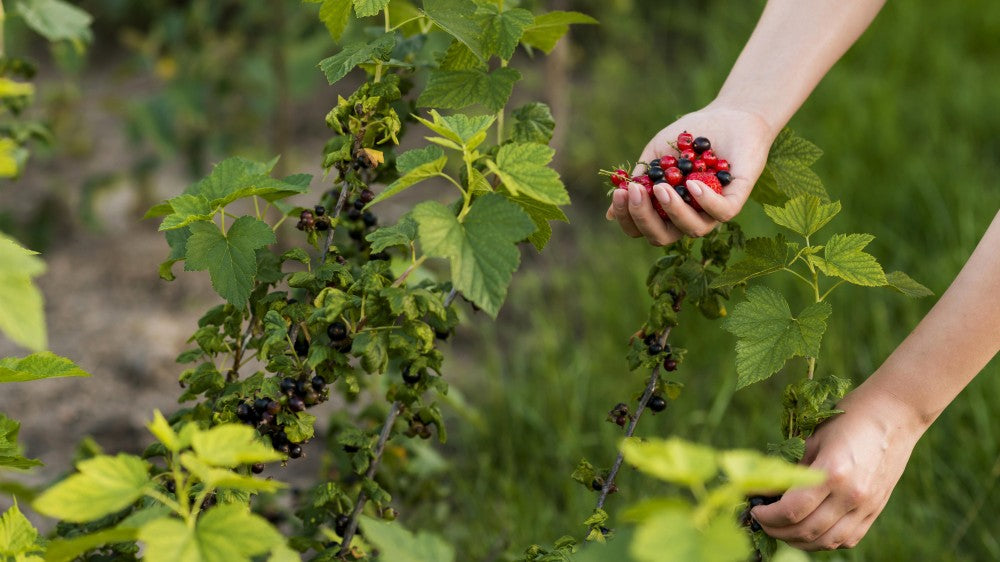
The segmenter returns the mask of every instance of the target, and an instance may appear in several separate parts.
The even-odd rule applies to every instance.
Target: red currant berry
[[[647,190],[651,188],[653,184],[652,180],[646,175],[638,175],[640,176],[635,176],[630,179],[634,182],[638,183],[647,189]]]
[[[679,150],[686,150],[691,148],[694,140],[694,136],[686,131],[685,131],[678,135],[677,139],[677,143]]]
[[[714,167],[715,167],[717,171],[730,171],[730,165],[728,161],[724,159],[718,159]]]
[[[680,184],[683,180],[684,175],[682,171],[676,166],[672,166],[665,169],[664,174],[667,183],[673,186]]]
[[[707,166],[704,161],[699,159],[693,162],[693,172],[704,172],[707,170]]]
[[[708,167],[716,167],[719,160],[717,156],[713,150],[709,149],[701,154],[701,160],[705,162]]]
[[[682,159],[687,159],[693,161],[697,158],[697,154],[691,149],[681,150],[680,157]]]
[[[676,166],[677,162],[677,158],[673,156],[668,155],[662,157],[660,160],[661,169],[662,168],[665,170],[671,167]]]

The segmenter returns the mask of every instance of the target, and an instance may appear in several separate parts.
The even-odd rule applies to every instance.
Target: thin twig
[[[345,184],[342,189],[332,217],[332,221],[338,219],[341,212],[347,199],[347,194],[349,190],[347,185]],[[331,246],[335,230],[332,226],[328,229],[326,238],[324,242],[322,257],[322,264],[325,264],[328,256],[330,246]]]

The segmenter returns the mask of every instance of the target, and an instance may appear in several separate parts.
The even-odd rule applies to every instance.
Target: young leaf
[[[250,216],[243,216],[236,220],[225,235],[212,222],[197,222],[190,226],[192,234],[187,243],[185,269],[191,271],[208,269],[211,277],[213,288],[224,298],[238,309],[243,309],[253,287],[253,283],[257,270],[255,251],[276,241],[274,233],[267,224]]]
[[[337,54],[322,60],[319,64],[320,69],[324,72],[329,84],[335,84],[357,66],[361,64],[382,61],[388,61],[396,42],[396,35],[392,33],[387,33],[368,43],[362,42],[349,43]]]
[[[146,544],[145,561],[150,562],[239,562],[248,561],[253,557],[284,546],[284,539],[266,520],[247,511],[245,507],[237,505],[223,505],[209,510],[200,517],[193,529],[177,519],[166,517],[152,521],[140,529],[139,539]]]
[[[791,255],[798,247],[786,242],[784,236],[779,235],[774,238],[753,238],[746,241],[744,250],[746,255],[743,259],[730,265],[710,283],[710,288],[726,287],[744,283],[750,279],[782,270],[792,259]]]
[[[825,275],[841,278],[853,284],[873,287],[886,285],[889,281],[875,257],[862,250],[875,238],[868,234],[837,234],[830,238],[824,248],[824,258],[812,255],[807,258],[823,271]]]
[[[540,202],[552,205],[565,205],[570,203],[569,196],[557,172],[548,165],[554,154],[554,150],[546,145],[534,143],[513,143],[503,145],[498,151],[495,163],[487,160],[487,165],[501,180],[506,188],[514,195],[523,195]]]
[[[64,377],[90,377],[90,373],[86,372],[69,359],[58,356],[49,351],[35,353],[22,358],[7,357],[0,359],[0,383],[15,382],[22,382],[41,379]]]
[[[472,17],[476,10],[476,4],[468,0],[423,0],[423,13],[442,30],[467,46],[476,57],[485,62],[486,57],[484,56],[480,41],[482,30]]]
[[[821,484],[825,479],[825,473],[804,466],[793,464],[781,458],[767,456],[752,450],[731,450],[720,453],[719,462],[731,485],[735,486],[745,493],[783,492],[794,487],[811,486]]]
[[[54,540],[47,545],[45,551],[45,562],[69,562],[77,559],[85,553],[104,545],[132,541],[138,539],[138,528],[120,526],[89,534],[66,539]]]
[[[47,490],[33,502],[32,507],[43,515],[80,523],[91,521],[122,510],[140,498],[150,482],[147,464],[136,456],[121,454],[114,457],[102,455],[82,461],[77,465],[78,472]]]
[[[660,479],[689,486],[702,486],[717,473],[716,453],[713,449],[677,438],[668,439],[650,439],[641,443],[636,439],[625,439],[620,447],[627,462],[643,472]]]
[[[21,560],[23,555],[31,552],[40,551],[41,547],[37,544],[38,538],[38,532],[24,516],[16,503],[0,516],[0,558],[5,560],[9,557]]]
[[[513,68],[505,67],[489,72],[482,70],[435,70],[431,72],[427,85],[416,101],[418,106],[451,109],[462,109],[475,104],[481,104],[492,112],[497,112],[506,104],[512,92],[514,83],[521,79],[521,74]]]
[[[430,129],[456,145],[458,150],[465,148],[471,150],[475,148],[484,140],[487,129],[491,126],[495,119],[494,115],[471,116],[460,114],[441,116],[436,110],[430,110],[431,121],[419,117],[415,118]]]
[[[829,199],[820,179],[810,167],[822,154],[821,150],[810,142],[798,136],[786,127],[779,133],[770,150],[765,168],[752,193],[756,200],[765,202],[782,200],[800,195],[811,194],[825,201]]]
[[[492,4],[480,4],[476,13],[476,17],[482,30],[481,43],[484,53],[497,54],[505,61],[511,58],[526,28],[534,22],[534,18],[530,11],[520,8],[502,10],[499,6]]]
[[[504,299],[513,273],[520,263],[520,255],[515,243],[531,234],[536,229],[530,217],[515,204],[498,194],[487,194],[474,201],[463,223],[458,221],[451,209],[437,202],[423,202],[413,209],[412,216],[418,225],[419,239],[427,256],[450,258],[452,279],[456,289],[495,318]]]
[[[389,0],[353,0],[354,8],[358,17],[367,17],[376,15],[384,9],[389,4]]]
[[[737,360],[738,388],[766,379],[778,371],[787,360],[795,356],[814,356],[818,354],[820,341],[826,328],[826,319],[833,311],[827,302],[810,304],[797,318],[792,316],[788,303],[781,294],[769,288],[757,286],[748,290],[746,301],[736,305],[731,313],[723,322],[722,327],[737,336]]]
[[[42,350],[48,345],[45,325],[42,295],[34,283],[33,278],[43,273],[46,267],[44,262],[36,257],[37,253],[22,247],[10,238],[0,233],[0,330],[14,342],[33,350]]]
[[[211,466],[233,468],[239,465],[280,460],[284,458],[282,454],[257,439],[257,434],[252,428],[238,424],[223,424],[206,431],[199,431],[192,438],[192,448],[200,460]]]
[[[514,128],[512,138],[515,142],[531,142],[543,144],[548,144],[554,133],[555,123],[549,107],[545,104],[540,102],[531,102],[518,108],[513,112],[514,122]]]
[[[916,298],[925,297],[934,295],[933,291],[912,279],[905,272],[896,271],[885,274],[887,282],[885,286],[901,293],[909,297]]]
[[[663,562],[665,553],[669,553],[669,560],[708,562],[730,562],[746,559],[750,551],[750,544],[747,534],[737,526],[735,518],[724,514],[714,517],[702,528],[697,527],[694,507],[675,504],[665,508],[642,523],[637,528],[629,550],[631,555],[640,562]]]
[[[173,452],[177,452],[187,444],[182,443],[177,434],[163,416],[161,412],[157,408],[154,412],[154,420],[146,426],[154,436],[169,450]]]
[[[508,198],[518,204],[530,217],[535,224],[537,230],[528,237],[529,242],[540,252],[545,246],[551,237],[552,231],[549,221],[555,220],[568,222],[568,218],[558,206],[538,201],[523,194],[518,196],[508,195]]]
[[[186,469],[207,487],[215,489],[227,489],[255,493],[259,492],[274,493],[285,486],[283,482],[255,478],[251,476],[239,474],[231,470],[223,468],[213,468],[200,461],[197,456],[190,452],[184,452],[179,457],[182,465]]]
[[[404,215],[395,226],[387,227],[382,227],[366,236],[366,240],[371,243],[371,252],[378,253],[391,246],[403,246],[408,247],[416,240],[417,234],[417,223],[408,215]]]
[[[395,195],[422,181],[439,175],[447,162],[447,157],[439,146],[429,145],[423,148],[410,150],[400,155],[397,160],[397,168],[401,176],[378,194],[367,204],[366,208]]]
[[[319,11],[319,18],[324,24],[335,41],[340,39],[350,20],[352,2],[349,0],[323,0],[322,4]]]
[[[16,469],[22,470],[43,465],[39,460],[25,458],[21,454],[21,448],[17,440],[20,427],[19,423],[1,414],[0,415],[0,467]]]
[[[841,202],[823,203],[821,199],[812,195],[802,195],[789,200],[781,207],[769,205],[764,205],[765,213],[777,224],[785,227],[805,237],[809,237],[825,225],[841,211]]]
[[[165,216],[159,227],[159,231],[168,231],[185,227],[195,222],[211,220],[215,211],[206,197],[194,194],[183,194],[170,199],[167,203],[170,205],[172,212]]]
[[[360,526],[366,538],[378,548],[382,559],[397,562],[452,562],[455,558],[454,548],[437,536],[423,531],[412,533],[398,524],[385,522],[366,516],[360,516]]]
[[[547,54],[551,52],[560,39],[568,32],[570,24],[595,24],[599,22],[590,16],[578,12],[566,11],[552,11],[535,17],[533,23],[526,28],[521,38],[521,42],[528,46],[539,49]]]
[[[51,42],[66,40],[79,44],[89,42],[92,37],[89,27],[93,18],[88,13],[72,5],[61,0],[22,0],[16,4],[16,10],[28,26]]]

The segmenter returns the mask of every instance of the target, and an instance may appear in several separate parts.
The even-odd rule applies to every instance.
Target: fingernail
[[[702,190],[701,183],[697,181],[688,181],[687,184],[688,190],[693,196],[698,197],[702,195]]]
[[[629,185],[628,192],[629,203],[634,206],[639,206],[642,202],[642,197],[639,185],[634,183]]]
[[[625,192],[626,190],[617,189],[613,194],[613,199],[612,203],[616,210],[624,210],[626,206],[627,195]]]
[[[653,189],[658,201],[663,205],[668,205],[671,201],[670,195],[668,190],[662,186],[665,184],[656,184]]]

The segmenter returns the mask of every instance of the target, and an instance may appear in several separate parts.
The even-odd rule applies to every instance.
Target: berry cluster
[[[628,406],[624,403],[619,402],[611,411],[609,411],[607,420],[623,427],[628,423],[631,418]]]
[[[329,392],[325,380],[319,376],[315,376],[308,380],[298,380],[291,378],[285,378],[280,383],[280,390],[284,396],[279,400],[268,398],[261,398],[239,404],[236,410],[237,418],[247,424],[256,427],[262,435],[268,435],[274,448],[294,460],[303,455],[302,444],[289,440],[283,424],[279,420],[279,414],[284,411],[294,414],[303,411],[308,407],[326,400]],[[250,468],[255,474],[264,471],[264,464],[255,464]]]
[[[723,186],[728,185],[732,180],[728,161],[717,156],[712,149],[710,140],[705,137],[696,137],[684,130],[677,138],[676,147],[680,156],[667,155],[642,164],[646,166],[646,174],[631,176],[621,167],[610,174],[612,184],[619,189],[627,189],[629,182],[639,183],[645,188],[658,214],[663,218],[667,218],[667,214],[653,195],[653,185],[660,183],[665,183],[672,187],[681,199],[698,211],[702,210],[697,200],[692,197],[686,186],[688,180],[701,181],[714,191],[721,194]]]
[[[314,230],[319,231],[324,231],[329,230],[331,223],[330,219],[326,214],[326,210],[324,206],[320,205],[316,205],[312,211],[305,209],[300,214],[300,219],[296,226],[297,230],[308,231]]]

